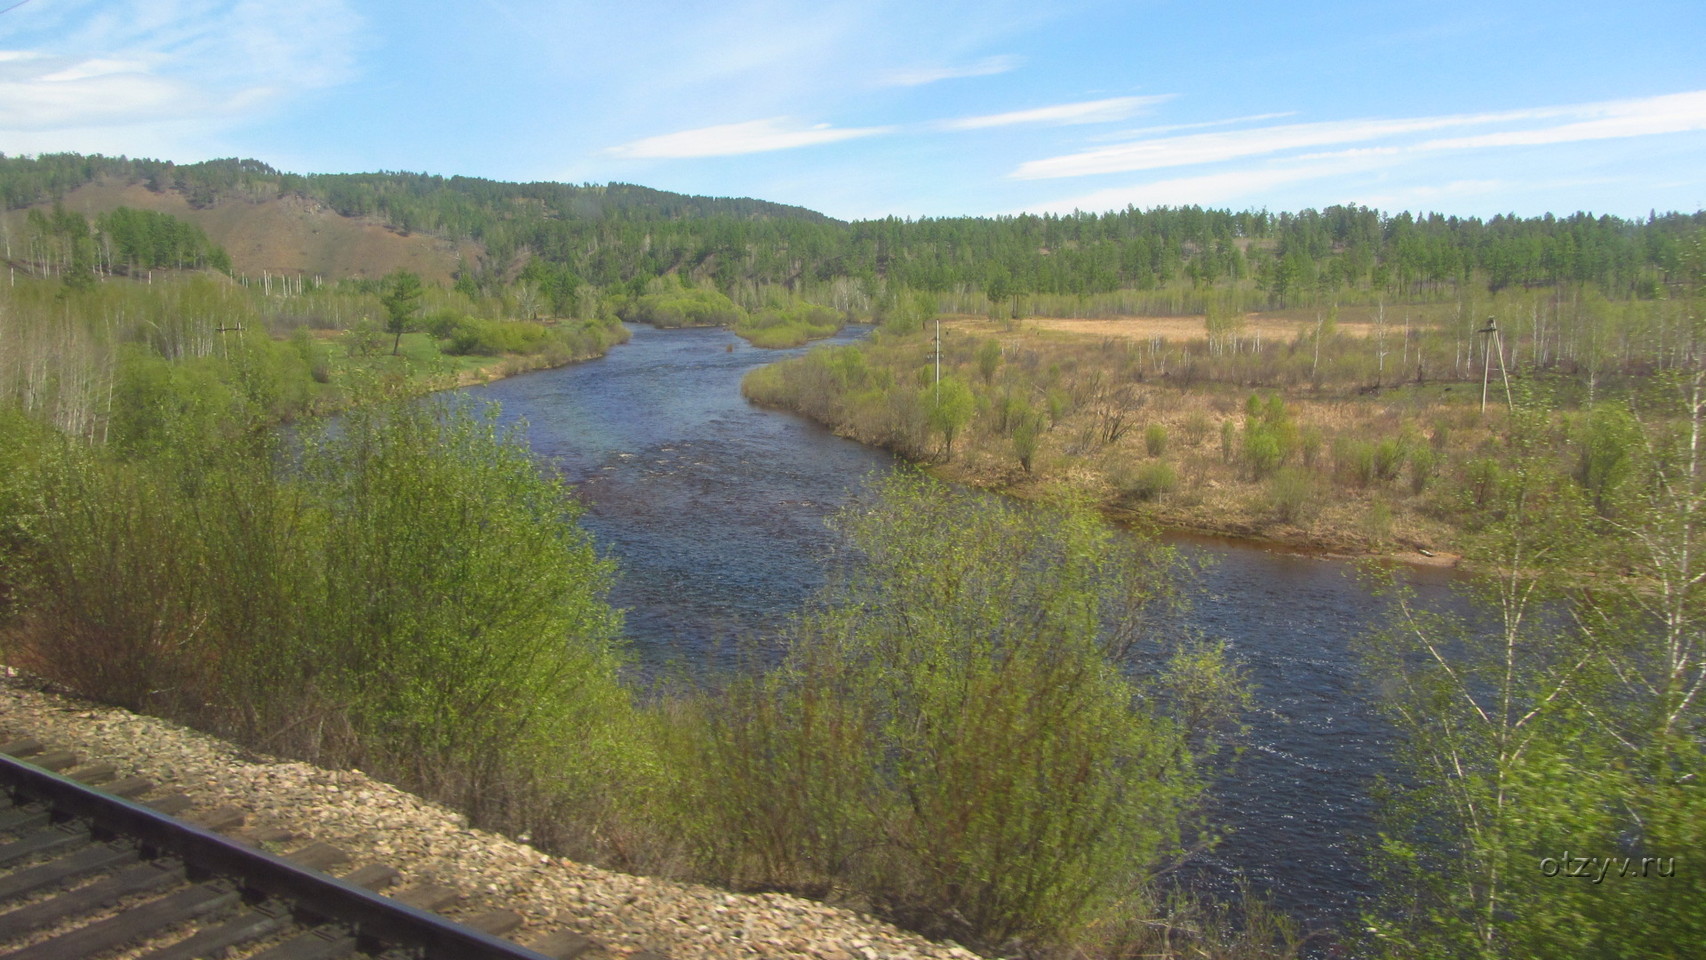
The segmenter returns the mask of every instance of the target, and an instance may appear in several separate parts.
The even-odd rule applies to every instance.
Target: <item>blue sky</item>
[[[1633,216],[1706,207],[1706,2],[1407,2],[878,2],[566,3],[472,0],[452,5],[351,0],[27,1],[0,14],[0,151],[15,155],[67,150],[186,160],[252,156],[294,173],[406,170],[510,180],[626,181],[674,191],[792,202],[840,217],[983,215],[1187,204],[1280,211],[1342,203],[1467,215],[1591,212]]]

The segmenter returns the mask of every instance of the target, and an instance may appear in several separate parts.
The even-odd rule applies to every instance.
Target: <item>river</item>
[[[660,330],[634,325],[632,340],[600,360],[513,378],[468,390],[476,398],[500,402],[505,421],[525,420],[527,440],[577,486],[588,511],[582,521],[622,570],[611,601],[627,610],[626,626],[643,673],[678,667],[696,672],[734,663],[737,641],[771,632],[823,582],[826,559],[839,543],[824,520],[897,461],[891,455],[841,439],[801,417],[751,406],[738,393],[744,372],[798,351],[760,351],[721,329]],[[1234,894],[1239,876],[1308,928],[1327,929],[1352,921],[1373,891],[1360,847],[1374,830],[1368,791],[1371,776],[1386,765],[1390,733],[1369,704],[1350,643],[1382,610],[1350,565],[1207,538],[1178,537],[1179,550],[1206,568],[1194,587],[1189,626],[1228,643],[1257,685],[1259,708],[1235,773],[1217,786],[1214,815],[1232,829],[1219,846],[1189,866],[1191,884],[1221,897]],[[1447,592],[1450,573],[1423,569],[1412,576],[1423,595]],[[850,328],[836,339],[849,342],[864,333]]]

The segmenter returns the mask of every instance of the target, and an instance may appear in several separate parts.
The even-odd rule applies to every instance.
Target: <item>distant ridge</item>
[[[259,160],[230,158],[187,164],[149,159],[63,153],[32,157],[0,156],[0,202],[8,212],[57,203],[92,217],[122,206],[171,214],[196,224],[230,253],[234,272],[377,277],[398,269],[409,269],[438,282],[448,282],[470,268],[512,272],[528,256],[506,241],[517,232],[504,226],[540,220],[620,221],[630,223],[715,219],[746,221],[784,220],[825,225],[838,222],[807,208],[747,198],[723,198],[680,194],[626,183],[572,185],[552,182],[512,183],[470,177],[401,172],[302,175],[283,172]],[[18,234],[21,217],[6,217],[13,234]],[[501,238],[494,253],[486,239],[495,234]]]
[[[489,295],[519,282],[563,312],[581,295],[638,296],[659,281],[714,288],[746,304],[801,297],[851,315],[882,315],[915,292],[949,299],[962,310],[1055,311],[1064,315],[1203,314],[1212,290],[1228,309],[1269,309],[1452,298],[1471,293],[1590,283],[1608,298],[1650,300],[1694,295],[1706,285],[1706,213],[1656,213],[1642,220],[1577,213],[1483,218],[1380,211],[1352,204],[1290,212],[1179,207],[1036,215],[838,221],[806,208],[754,199],[689,196],[631,184],[516,183],[419,173],[291,174],[250,158],[179,165],[157,160],[52,154],[0,158],[0,222],[8,242],[35,243],[22,210],[54,205],[94,218],[122,205],[169,214],[191,222],[229,253],[233,272],[374,278],[404,268],[435,282]]]

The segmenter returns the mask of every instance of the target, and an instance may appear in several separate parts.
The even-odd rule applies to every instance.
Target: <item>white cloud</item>
[[[1442,117],[1405,120],[1357,120],[1285,125],[1243,130],[1152,139],[1022,163],[1011,175],[1019,179],[1059,178],[1200,164],[1264,155],[1293,149],[1361,141],[1482,122],[1491,122],[1491,117]]]
[[[994,75],[1011,71],[1024,63],[1023,58],[1010,55],[988,57],[973,63],[956,66],[931,66],[891,70],[880,76],[878,82],[885,86],[916,86],[952,79]]]
[[[1578,122],[1435,140],[1404,146],[1390,144],[1341,152],[1343,156],[1570,142],[1706,129],[1706,90],[1634,100],[1602,102],[1491,113],[1398,119],[1374,119],[1294,124],[1145,140],[1023,163],[1010,175],[1017,179],[1059,178],[1213,163],[1313,147],[1382,140],[1455,127],[1524,124],[1570,117]]]
[[[341,82],[353,73],[355,36],[361,23],[343,0],[307,0],[293,5],[288,23],[280,21],[276,7],[252,0],[184,0],[177,3],[66,4],[45,8],[16,26],[10,37],[21,48],[0,52],[0,134],[12,149],[30,149],[41,143],[56,149],[61,134],[78,144],[102,143],[101,129],[119,130],[112,142],[120,143],[143,127],[206,132],[244,118],[246,113],[297,92]]]
[[[1416,149],[1427,150],[1465,149],[1506,146],[1541,145],[1706,130],[1706,90],[1638,100],[1620,101],[1590,105],[1582,111],[1597,117],[1579,122],[1541,129],[1511,131],[1467,137],[1433,140],[1419,145]]]
[[[1069,103],[1005,113],[961,118],[942,122],[943,128],[954,130],[970,130],[1030,123],[1083,124],[1122,120],[1143,109],[1171,99],[1173,95],[1138,96]]]
[[[1101,134],[1088,138],[1091,142],[1107,142],[1127,140],[1137,137],[1188,130],[1227,126],[1258,121],[1285,118],[1295,115],[1295,111],[1286,111],[1242,116],[1219,120],[1158,126],[1117,131]]]
[[[39,131],[118,123],[133,123],[156,119],[167,112],[204,109],[202,93],[188,85],[150,74],[140,63],[106,60],[69,61],[61,58],[33,57],[11,59],[0,83],[0,131]]]
[[[786,116],[692,129],[638,140],[610,148],[609,152],[615,155],[638,158],[687,158],[736,155],[804,147],[881,134],[892,131],[890,127],[836,128],[828,124],[800,127],[791,124]]]

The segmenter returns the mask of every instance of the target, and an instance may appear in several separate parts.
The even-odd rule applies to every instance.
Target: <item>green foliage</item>
[[[612,573],[574,521],[579,513],[560,482],[541,474],[521,442],[461,407],[408,400],[357,409],[334,426],[298,432],[299,463],[240,391],[208,392],[142,359],[132,380],[153,402],[154,425],[109,450],[69,447],[61,455],[47,438],[20,462],[35,472],[5,488],[0,527],[18,546],[0,582],[19,585],[20,614],[4,633],[8,661],[96,698],[194,723],[247,742],[337,767],[354,764],[460,806],[482,822],[560,842],[577,829],[568,812],[590,827],[632,748],[618,742],[628,701],[617,679],[619,618],[603,599]]]
[[[459,804],[522,787],[530,770],[516,762],[546,753],[587,775],[606,771],[600,734],[626,707],[616,676],[619,617],[604,600],[612,572],[576,524],[579,511],[560,482],[541,475],[520,438],[499,433],[493,420],[452,405],[411,403],[359,409],[345,416],[336,434],[311,441],[304,462],[313,500],[340,506],[316,519],[324,531],[322,619],[313,625],[309,650],[282,654],[270,667],[287,672],[315,660],[317,693],[342,711],[386,766],[440,794],[459,792]],[[515,754],[507,768],[493,768],[506,751]]]
[[[1280,469],[1272,475],[1267,484],[1267,494],[1272,514],[1281,522],[1305,526],[1318,511],[1320,495],[1313,473],[1306,468],[1287,466]]]
[[[1115,488],[1125,497],[1140,501],[1156,500],[1174,491],[1178,485],[1177,471],[1171,463],[1163,460],[1157,460],[1136,465],[1123,461],[1111,472],[1110,478]]]
[[[225,251],[210,241],[201,228],[169,214],[138,210],[121,206],[97,218],[97,227],[112,243],[114,260],[125,267],[131,276],[148,269],[175,268],[181,269],[209,267],[230,273],[230,260]]]
[[[1573,475],[1596,510],[1605,517],[1614,515],[1627,483],[1634,478],[1643,440],[1638,426],[1626,409],[1609,405],[1600,405],[1591,410],[1576,432],[1578,457]]]
[[[1242,451],[1245,462],[1254,478],[1261,479],[1270,475],[1291,455],[1298,445],[1298,433],[1296,425],[1282,398],[1276,394],[1264,399],[1252,393],[1246,402],[1246,416]]]
[[[1146,427],[1144,435],[1145,449],[1148,455],[1152,457],[1162,456],[1166,451],[1168,443],[1168,431],[1164,425],[1157,423],[1152,423]]]
[[[1198,447],[1209,435],[1211,431],[1211,423],[1207,414],[1200,410],[1192,410],[1185,418],[1182,428],[1182,432],[1187,446],[1194,448]]]
[[[726,296],[714,290],[698,289],[681,289],[667,293],[654,293],[639,297],[618,312],[627,321],[648,323],[661,328],[692,326],[732,326],[744,319],[744,312]]]
[[[1363,647],[1371,675],[1383,677],[1383,705],[1401,732],[1402,780],[1380,794],[1386,828],[1378,860],[1387,899],[1368,925],[1386,955],[1440,957],[1691,956],[1705,931],[1698,909],[1681,906],[1706,894],[1706,877],[1683,866],[1700,838],[1705,807],[1695,784],[1706,769],[1699,747],[1701,705],[1678,691],[1701,688],[1702,666],[1682,636],[1697,635],[1702,611],[1697,562],[1685,545],[1699,536],[1700,481],[1680,471],[1620,502],[1617,524],[1600,523],[1579,479],[1580,453],[1557,448],[1543,412],[1519,405],[1506,428],[1469,473],[1462,505],[1477,516],[1475,616],[1421,609],[1403,589],[1394,590],[1395,617]],[[1698,423],[1706,407],[1699,381],[1683,387],[1685,422]],[[1680,449],[1693,450],[1699,436],[1691,429]]]
[[[1000,342],[993,339],[985,340],[979,347],[976,356],[976,360],[979,374],[986,385],[991,384],[1002,360],[1002,350]]]
[[[1355,437],[1340,437],[1334,443],[1334,462],[1341,476],[1347,481],[1361,487],[1366,487],[1372,484],[1378,476],[1375,444]]]
[[[782,348],[800,345],[812,339],[819,339],[830,336],[840,330],[843,324],[843,316],[828,307],[801,302],[795,302],[764,309],[743,318],[735,325],[735,332],[757,347]]]
[[[1197,650],[1166,676],[1209,696],[1187,717],[1165,716],[1149,704],[1187,701],[1131,680],[1123,665],[1162,656],[1147,624],[1171,599],[1172,553],[1114,532],[1085,509],[1031,508],[979,498],[918,477],[901,475],[885,481],[873,506],[844,514],[841,521],[863,556],[844,583],[793,627],[784,665],[761,679],[739,682],[692,717],[710,728],[711,751],[702,764],[683,764],[681,813],[706,873],[750,885],[854,890],[892,916],[934,923],[926,928],[986,946],[1017,939],[1040,946],[1071,944],[1102,923],[1141,909],[1155,871],[1176,853],[1205,783],[1191,749],[1189,720],[1219,717],[1242,686],[1216,655]]]
[[[954,437],[971,421],[976,409],[975,397],[970,386],[956,377],[945,376],[932,389],[932,397],[928,413],[930,426],[943,438],[944,455],[951,459]]]
[[[448,355],[476,355],[495,356],[504,354],[533,355],[547,350],[553,341],[549,328],[537,323],[522,321],[487,321],[470,318],[463,318],[451,324],[441,349]]]
[[[583,284],[608,290],[670,274],[733,292],[745,285],[800,290],[803,284],[860,288],[855,299],[812,297],[843,311],[874,313],[874,303],[904,299],[904,290],[942,298],[941,309],[1008,315],[1024,299],[1048,298],[1052,309],[1077,309],[1109,294],[1161,294],[1155,298],[1122,296],[1101,309],[1123,314],[1206,313],[1219,345],[1236,338],[1236,320],[1260,298],[1275,306],[1427,299],[1539,286],[1595,285],[1617,299],[1681,292],[1706,215],[1696,212],[1630,220],[1585,214],[1491,219],[1390,214],[1350,205],[1283,213],[1175,208],[1003,218],[930,218],[839,223],[806,209],[754,200],[684,196],[627,184],[502,183],[476,178],[400,173],[300,175],[281,172],[255,160],[227,159],[180,165],[157,160],[52,154],[0,158],[0,197],[9,209],[50,202],[83,183],[105,177],[181,194],[196,208],[259,196],[303,196],[350,217],[376,217],[403,233],[426,231],[485,247],[485,263],[467,266],[465,288],[480,290],[518,261],[541,306],[565,316]],[[72,244],[57,242],[34,259],[68,266]],[[909,329],[916,319],[902,310],[894,322]]]
[[[1027,407],[1021,414],[1017,415],[1013,421],[1011,436],[1014,453],[1026,473],[1031,473],[1043,430],[1041,418]]]
[[[386,332],[394,335],[393,355],[396,355],[402,334],[407,332],[417,313],[422,292],[421,282],[418,274],[400,270],[388,275],[382,282],[383,292],[381,300],[387,312]]]

